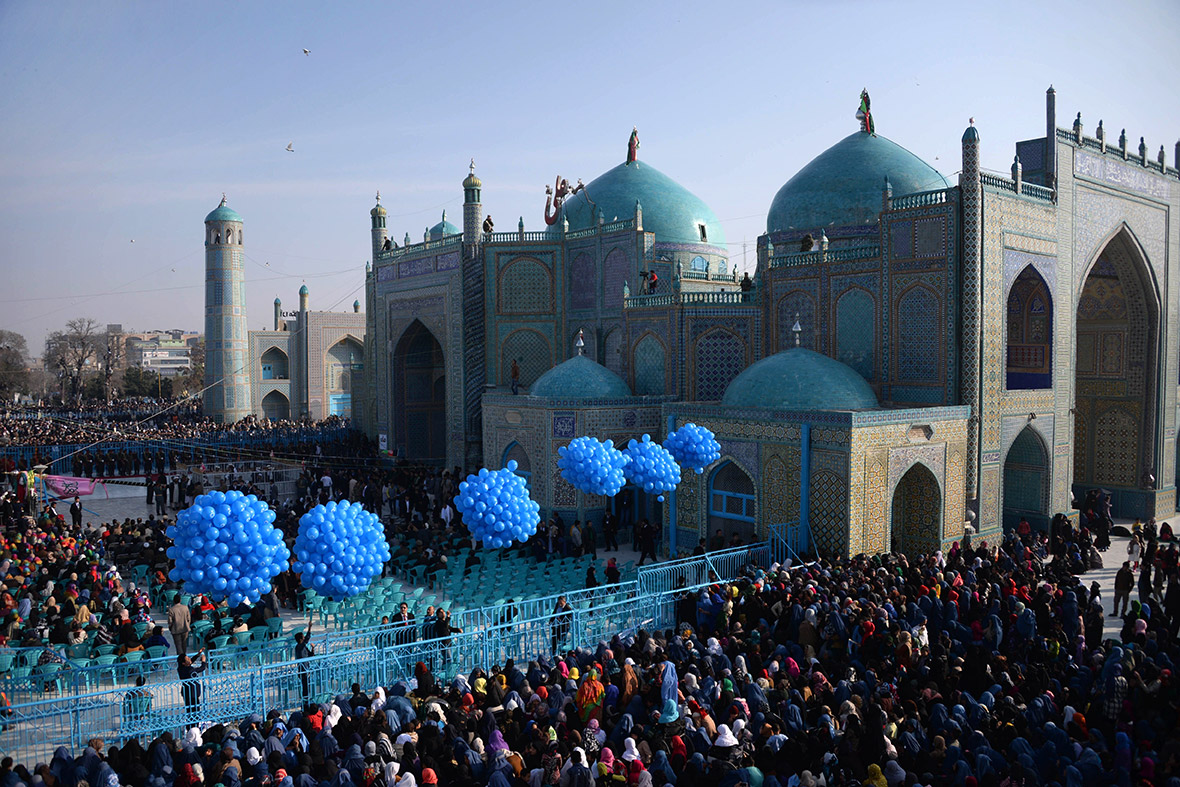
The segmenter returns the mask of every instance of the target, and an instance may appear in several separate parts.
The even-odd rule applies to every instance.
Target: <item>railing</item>
[[[1054,195],[1054,190],[1040,185],[1027,182],[1022,182],[1022,191],[1023,195],[1036,199],[1052,202]]]
[[[711,275],[709,271],[703,270],[684,270],[680,273],[679,277],[683,279],[702,280],[711,280]]]
[[[981,172],[980,177],[981,183],[985,186],[989,186],[996,189],[1013,193],[1017,193],[1015,181],[1009,178],[1004,176],[986,172]]]
[[[43,676],[41,690],[51,698],[14,703],[0,727],[0,748],[20,762],[48,761],[56,747],[64,745],[79,751],[90,737],[103,737],[110,746],[135,736],[145,742],[165,731],[178,732],[189,726],[238,723],[251,713],[288,712],[311,702],[326,702],[355,682],[366,688],[412,680],[416,663],[423,662],[442,683],[479,665],[486,667],[512,658],[522,663],[559,651],[592,647],[616,634],[627,635],[641,629],[663,629],[675,623],[677,598],[708,583],[734,580],[753,566],[767,568],[773,559],[770,541],[713,553],[643,568],[637,582],[565,595],[574,601],[570,611],[555,615],[547,597],[525,601],[521,609],[537,613],[532,617],[498,618],[486,608],[478,611],[487,624],[446,637],[379,647],[373,644],[325,653],[308,659],[256,665],[220,672],[209,671],[189,680],[157,680],[140,687],[112,687],[74,696],[60,690]]]
[[[870,244],[861,246],[835,249],[829,249],[826,253],[818,248],[811,251],[780,255],[774,255],[771,259],[771,268],[784,267],[790,267],[823,263],[833,263],[876,258],[880,257],[880,244]]]
[[[629,296],[624,299],[624,308],[637,308],[679,305],[717,305],[746,304],[753,303],[757,295],[756,290],[746,292],[738,291],[689,292]]]
[[[1018,191],[1016,181],[1005,176],[987,172],[980,172],[981,183],[985,186],[1043,201],[1052,202],[1054,194],[1053,190],[1045,187],[1022,180]]]
[[[226,455],[255,450],[260,458],[268,456],[271,451],[280,452],[288,448],[316,443],[328,443],[345,437],[351,430],[343,427],[319,430],[301,434],[296,431],[276,431],[257,436],[221,437],[214,433],[189,439],[153,439],[141,441],[104,441],[92,446],[91,442],[83,443],[34,446],[0,446],[0,458],[8,458],[18,463],[24,461],[26,466],[41,463],[52,466],[50,472],[61,474],[72,474],[72,466],[53,466],[63,458],[81,451],[110,456],[122,452],[136,459],[141,470],[135,475],[142,475],[145,453],[150,453],[153,463],[160,452],[165,456],[166,468],[173,469],[178,461],[192,453],[197,464],[210,464],[224,461]],[[108,472],[105,478],[116,477]]]
[[[545,231],[533,231],[523,232],[517,231],[515,232],[502,232],[484,233],[482,237],[485,243],[506,243],[529,242],[553,242],[559,238]]]
[[[805,564],[805,560],[802,555],[810,551],[810,538],[809,529],[803,526],[797,520],[786,523],[772,525],[768,528],[769,534],[769,544],[771,552],[771,560],[776,563],[783,564],[790,560],[793,566]]]
[[[426,241],[378,252],[376,260],[395,260],[407,255],[425,251],[436,250],[455,245],[461,245],[463,238],[462,233],[456,233],[439,239]]]
[[[907,209],[947,203],[947,189],[940,189],[908,194],[892,198],[891,206],[893,210]]]
[[[677,301],[676,296],[672,294],[666,294],[640,295],[632,295],[624,299],[624,308],[638,308],[674,305]]]
[[[754,300],[754,292],[728,291],[722,292],[680,292],[680,302],[684,304],[732,304],[749,303]]]

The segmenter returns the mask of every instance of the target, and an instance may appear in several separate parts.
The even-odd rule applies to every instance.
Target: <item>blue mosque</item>
[[[1092,488],[1108,490],[1116,517],[1167,517],[1176,511],[1180,269],[1180,178],[1165,152],[1076,120],[1060,128],[1050,87],[1043,136],[1015,142],[1011,172],[999,174],[980,169],[981,131],[971,125],[963,132],[961,170],[954,181],[875,129],[867,92],[857,113],[860,128],[820,153],[768,199],[766,232],[758,238],[756,271],[740,278],[729,257],[723,229],[710,206],[642,156],[634,129],[625,159],[586,184],[557,179],[546,195],[544,229],[498,231],[484,214],[483,185],[472,166],[464,181],[461,227],[444,216],[417,241],[392,237],[380,199],[371,212],[372,263],[365,282],[365,364],[352,407],[353,418],[385,451],[409,461],[475,469],[516,460],[544,514],[598,521],[606,511],[662,523],[666,553],[688,551],[703,538],[761,538],[780,525],[801,545],[843,554],[943,547],[970,531],[992,540],[1024,518],[1042,529],[1056,513],[1076,518],[1078,501]],[[689,420],[714,431],[723,457],[699,475],[689,470],[665,502],[630,487],[611,500],[580,493],[556,472],[557,448],[584,434],[621,443],[649,432],[656,440]]]

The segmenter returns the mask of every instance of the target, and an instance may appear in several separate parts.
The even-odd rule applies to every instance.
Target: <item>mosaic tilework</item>
[[[890,226],[891,242],[891,256],[895,259],[905,259],[913,256],[913,223],[909,221],[896,221]]]
[[[872,456],[867,459],[865,475],[865,509],[867,515],[864,519],[864,550],[868,553],[875,554],[887,551],[889,547],[885,523],[887,478],[886,461],[882,456]]]
[[[583,252],[574,259],[570,266],[569,286],[571,307],[575,309],[591,309],[596,306],[597,284],[596,268],[593,257],[587,253]]]
[[[1082,284],[1081,277],[1086,273],[1084,265],[1097,256],[1105,243],[1125,222],[1145,252],[1157,282],[1166,281],[1165,267],[1167,259],[1166,249],[1167,237],[1166,213],[1158,207],[1137,201],[1079,188],[1076,197],[1076,208],[1074,212],[1074,257],[1079,263],[1075,268],[1075,288],[1080,291]]]
[[[723,455],[727,456],[740,466],[750,476],[756,481],[759,479],[760,469],[760,464],[758,459],[759,447],[757,442],[747,441],[737,441],[723,439],[719,441]]]
[[[634,392],[636,396],[659,395],[665,394],[666,380],[666,353],[662,343],[654,334],[646,334],[636,345],[634,352]]]
[[[871,382],[875,377],[876,335],[876,304],[871,294],[864,289],[852,288],[840,295],[836,302],[836,359],[851,367]]]
[[[572,439],[575,437],[576,423],[576,415],[572,412],[554,412],[552,418],[552,433],[554,438],[561,439]]]
[[[821,553],[846,554],[848,541],[847,504],[847,485],[844,477],[830,470],[820,470],[812,473],[810,507],[811,505],[810,522],[811,534]]]
[[[940,256],[945,253],[945,232],[946,222],[943,216],[915,221],[914,232],[914,256],[925,258]]]
[[[916,285],[903,294],[898,302],[896,319],[898,325],[896,359],[896,379],[904,381],[934,382],[939,380],[939,370],[942,350],[941,305],[938,295],[931,289],[922,285]]]
[[[706,333],[697,340],[694,349],[695,389],[694,399],[702,401],[720,400],[730,382],[747,366],[747,347],[738,335],[723,329],[716,329]]]
[[[771,457],[764,466],[763,510],[769,523],[776,524],[791,521],[798,518],[798,467],[796,467],[793,478],[783,459],[777,455]]]
[[[1138,464],[1137,450],[1140,439],[1140,420],[1125,409],[1111,408],[1100,415],[1095,422],[1094,437],[1094,481],[1115,486],[1137,486],[1139,481],[1137,472]]]
[[[1004,509],[1031,512],[1048,513],[1049,487],[1049,459],[1042,442],[1030,428],[1026,427],[1016,438],[1006,456],[1004,468],[1003,503]]]
[[[603,262],[603,305],[609,309],[618,309],[622,308],[624,281],[628,284],[633,294],[639,294],[639,284],[635,277],[631,275],[631,265],[627,253],[621,249],[616,248],[608,253]]]
[[[511,380],[511,361],[516,360],[520,369],[519,381],[521,386],[528,387],[542,374],[554,365],[549,341],[539,332],[528,329],[521,329],[509,334],[504,340],[501,347],[500,384],[509,387]]]
[[[551,272],[539,261],[528,258],[521,258],[510,263],[500,272],[498,284],[498,311],[503,314],[546,314],[553,310],[553,284]]]
[[[777,321],[777,342],[776,351],[788,349],[795,346],[795,337],[792,327],[795,323],[797,314],[801,330],[799,335],[801,347],[818,351],[815,340],[816,324],[816,306],[814,298],[809,294],[801,290],[794,290],[780,298],[776,307]]]
[[[616,327],[609,330],[605,337],[604,344],[604,355],[603,364],[606,368],[625,379],[623,345],[624,332],[622,328]]]

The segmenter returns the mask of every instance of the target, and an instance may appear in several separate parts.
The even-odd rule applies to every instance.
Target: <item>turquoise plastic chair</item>
[[[109,675],[112,684],[117,683],[117,674],[115,666],[118,660],[118,656],[111,654],[105,654],[94,657],[91,661],[91,665],[104,668],[100,670],[95,670],[96,682],[101,680],[102,676]]]
[[[14,656],[9,653],[0,654],[0,673],[6,673],[12,668],[14,661]]]
[[[114,654],[118,650],[118,646],[113,644],[106,645],[99,645],[94,648],[95,653],[99,656],[105,656]]]
[[[125,663],[133,663],[142,661],[145,655],[145,651],[130,651],[122,655],[121,659]]]
[[[61,664],[57,663],[48,663],[50,664],[39,665],[33,668],[33,673],[40,681],[44,681],[45,685],[45,691],[48,691],[49,686],[53,685],[58,693],[62,692]]]
[[[164,659],[167,655],[167,647],[160,645],[146,647],[147,658],[153,660]],[[156,664],[151,668],[156,669],[160,669],[163,665]]]

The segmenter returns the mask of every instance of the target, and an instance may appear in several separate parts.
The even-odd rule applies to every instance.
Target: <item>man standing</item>
[[[75,497],[69,509],[73,525],[76,531],[82,527],[82,508],[79,495]]]
[[[198,719],[201,688],[198,678],[203,673],[207,666],[204,655],[205,651],[201,649],[196,656],[199,666],[185,654],[181,653],[178,657],[178,676],[182,682],[182,696],[189,719],[185,720],[190,724],[197,724],[200,720]]]
[[[553,654],[557,655],[559,646],[570,632],[573,610],[564,595],[559,597],[553,613],[553,618],[551,634],[551,650]]]
[[[656,528],[645,519],[637,527],[640,532],[640,559],[638,565],[642,566],[645,560],[649,555],[653,562],[657,562],[655,540]]]
[[[569,536],[570,540],[570,547],[572,556],[576,558],[581,556],[582,552],[582,534],[580,524],[580,520],[575,520],[571,528]]]
[[[295,634],[296,647],[295,652],[295,658],[301,662],[316,655],[314,648],[310,643],[310,635],[312,622],[310,616],[306,632],[299,632]],[[309,687],[309,675],[307,666],[301,663],[298,668],[302,691],[302,702],[307,703],[310,694]]]
[[[191,629],[191,613],[189,607],[181,602],[181,595],[178,593],[173,596],[173,604],[168,610],[168,626],[176,647],[177,655],[184,655],[187,651],[187,642]]]
[[[590,554],[593,560],[597,561],[597,537],[593,523],[588,519],[584,526],[582,539],[583,541],[583,554]]]
[[[604,518],[604,551],[618,551],[619,547],[617,540],[618,519],[613,512],[607,512]]]
[[[1130,593],[1134,586],[1134,574],[1129,561],[1124,561],[1115,578],[1113,611],[1110,617],[1120,617],[1126,612],[1129,602]],[[1120,599],[1122,603],[1122,611],[1119,610]]]
[[[512,394],[517,396],[520,380],[520,369],[516,359],[513,359],[510,368],[510,379]]]

